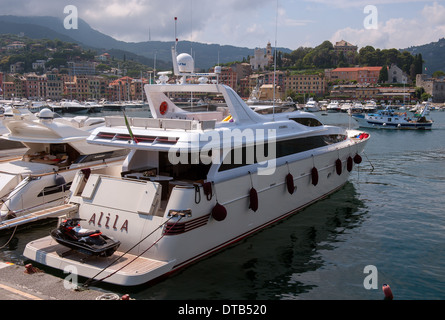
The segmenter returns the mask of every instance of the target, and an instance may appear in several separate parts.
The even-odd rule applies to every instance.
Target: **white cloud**
[[[283,8],[279,8],[278,11],[278,23],[280,26],[291,27],[305,26],[306,25],[314,22],[313,20],[305,19],[297,19],[289,18],[288,15],[288,11]]]
[[[130,41],[146,41],[150,30],[151,40],[174,41],[174,16],[178,17],[177,37],[181,40],[189,40],[201,42],[225,44],[248,47],[264,46],[268,41],[275,42],[276,15],[278,14],[278,45],[294,48],[304,44],[314,46],[329,38],[333,42],[343,39],[361,46],[369,44],[381,48],[394,47],[399,48],[431,42],[445,36],[445,8],[440,1],[421,0],[279,0],[277,13],[276,2],[268,0],[229,0],[219,1],[197,0],[65,0],[14,0],[0,0],[1,14],[24,15],[41,15],[64,17],[63,9],[67,4],[75,5],[78,9],[79,17],[96,29],[119,40]],[[369,4],[377,6],[382,12],[377,30],[365,30],[360,23],[366,16],[362,9]],[[413,16],[413,9],[418,14],[409,20],[406,16]],[[346,28],[342,25],[346,20],[350,25]],[[392,16],[388,19],[387,7]]]
[[[338,30],[332,35],[331,40],[334,43],[342,39],[357,45],[360,47],[370,45],[379,48],[405,48],[411,46],[420,45],[436,41],[445,36],[445,7],[436,2],[430,5],[425,5],[421,13],[418,17],[413,19],[399,18],[392,18],[384,22],[379,21],[378,30],[368,30],[364,28],[358,29],[354,29],[349,27]]]
[[[223,42],[235,44],[246,42],[242,37],[252,36],[253,32],[260,32],[259,37],[263,33],[259,26],[249,22],[258,17],[258,11],[270,4],[267,0],[246,0],[242,1],[230,0],[221,1],[193,0],[153,0],[149,1],[137,0],[126,1],[118,0],[96,0],[84,5],[84,0],[71,1],[79,3],[79,16],[96,29],[117,39],[127,41],[141,41],[148,40],[148,32],[150,28],[151,40],[172,41],[174,37],[174,17],[178,17],[177,26],[177,35],[180,40],[188,40],[211,43]]]
[[[424,2],[432,2],[435,0],[371,0],[357,0],[353,1],[349,0],[304,0],[305,2],[312,3],[317,3],[327,5],[331,7],[340,8],[355,8],[359,7],[363,8],[367,5],[373,5],[378,6],[376,5],[399,4],[419,3]]]
[[[435,2],[430,6],[425,6],[423,10],[422,11],[422,15],[427,21],[427,22],[438,25],[442,25],[445,24],[445,7],[441,5],[440,5],[436,2]]]

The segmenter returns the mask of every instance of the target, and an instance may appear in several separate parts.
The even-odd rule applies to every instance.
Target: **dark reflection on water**
[[[218,299],[222,300],[239,299],[255,300],[260,299],[270,300],[287,298],[289,294],[295,296],[310,291],[315,286],[295,279],[295,275],[317,270],[326,264],[317,252],[321,250],[330,250],[335,249],[338,235],[360,224],[366,212],[363,208],[363,203],[358,199],[354,185],[348,181],[343,188],[325,199],[310,206],[292,216],[269,227],[211,256],[201,260],[166,278],[140,286],[127,288],[101,283],[93,286],[105,290],[109,290],[119,294],[130,293],[135,299]],[[29,241],[48,235],[50,230],[55,227],[55,221],[49,224],[35,226],[18,231],[14,236],[10,246],[0,251],[1,260],[23,265],[28,262],[22,255],[24,248]],[[66,276],[63,272],[38,265],[47,272],[62,278]],[[0,245],[9,239],[10,232],[0,236]]]
[[[342,189],[323,200],[307,208],[293,216],[265,229],[229,248],[190,266],[153,286],[145,288],[140,286],[131,290],[136,297],[154,299],[265,299],[270,300],[283,298],[283,293],[291,292],[297,295],[309,290],[314,287],[293,279],[293,275],[316,270],[324,265],[324,261],[318,256],[318,249],[329,250],[335,247],[337,235],[360,224],[362,217],[366,212],[362,210],[363,204],[356,197],[355,189],[353,183],[347,183]]]

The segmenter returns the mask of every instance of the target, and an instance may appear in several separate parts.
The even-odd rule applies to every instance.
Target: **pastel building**
[[[358,84],[377,84],[378,79],[380,71],[383,67],[350,67],[346,68],[338,68],[331,70],[326,70],[325,74],[328,81],[343,80],[346,82],[357,81]]]
[[[250,64],[252,68],[252,70],[256,70],[263,69],[271,63],[271,60],[273,63],[272,48],[270,42],[267,45],[266,50],[265,50],[261,48],[256,48],[254,51],[254,56],[250,58]]]

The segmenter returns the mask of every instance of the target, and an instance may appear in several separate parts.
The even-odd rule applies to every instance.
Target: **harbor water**
[[[361,300],[383,300],[382,285],[388,283],[396,300],[445,300],[445,142],[445,112],[432,111],[430,116],[435,122],[431,131],[410,131],[366,129],[372,136],[365,149],[362,163],[354,167],[348,183],[340,190],[287,219],[273,225],[211,256],[197,262],[159,281],[145,285],[129,288],[98,284],[94,286],[120,294],[130,294],[134,299],[219,300],[314,300],[318,299]],[[47,236],[56,223],[45,224],[18,231],[8,245],[0,250],[0,261],[22,265],[30,262],[22,255],[25,244],[34,239]],[[320,118],[324,123],[349,127],[357,127],[354,121],[345,113],[319,113]],[[148,110],[127,110],[127,116],[147,116]],[[9,240],[10,234],[0,235],[0,247]],[[64,274],[41,266],[46,273],[53,273],[63,278]]]

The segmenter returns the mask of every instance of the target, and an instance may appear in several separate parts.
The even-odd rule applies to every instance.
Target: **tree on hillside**
[[[423,61],[422,56],[419,52],[419,54],[416,54],[414,58],[415,73],[418,74],[422,74],[423,72]]]
[[[432,74],[433,79],[434,78],[440,78],[445,76],[445,72],[441,71],[442,70],[438,70],[436,71]]]
[[[380,83],[384,83],[388,81],[388,69],[386,65],[384,65],[380,71],[378,81]]]
[[[367,47],[362,47],[359,51],[359,64],[363,66],[372,66],[370,65],[376,66],[377,64],[378,57],[374,48],[375,47],[369,46],[365,46]]]

